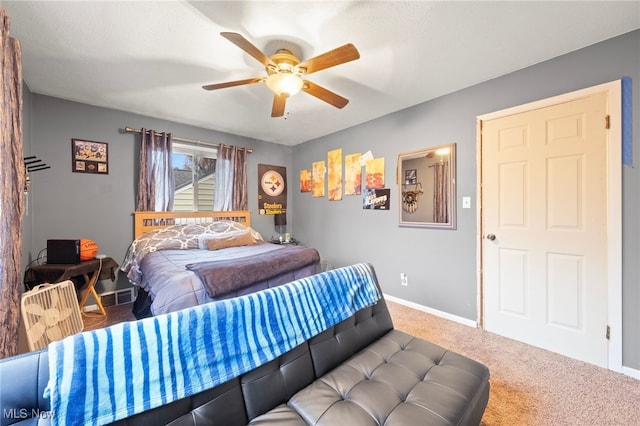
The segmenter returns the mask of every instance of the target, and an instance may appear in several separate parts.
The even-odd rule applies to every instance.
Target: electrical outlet
[[[403,273],[400,273],[401,285],[404,286],[408,286],[408,278],[407,274]]]

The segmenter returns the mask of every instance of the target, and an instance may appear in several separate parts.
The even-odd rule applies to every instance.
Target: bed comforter
[[[287,246],[276,246],[280,249],[271,250],[261,253],[233,259],[225,259],[187,264],[186,268],[195,273],[203,283],[209,296],[213,298],[243,289],[254,283],[272,278],[284,272],[292,271],[310,265],[315,265],[321,260],[317,251],[312,248],[301,246],[285,245]]]
[[[162,314],[218,300],[234,297],[287,283],[316,273],[320,257],[315,249],[300,246],[267,244],[260,234],[251,228],[239,223],[230,221],[217,221],[212,223],[173,225],[145,233],[133,242],[121,268],[127,275],[131,283],[141,288],[133,308],[134,313],[138,319],[148,316]],[[239,234],[251,232],[253,243],[247,246],[245,238],[235,239]],[[209,250],[209,241],[225,241],[224,248],[214,244],[217,249]]]
[[[244,258],[258,256],[275,251],[289,252],[290,246],[285,246],[262,242],[250,246],[236,247],[213,251],[198,249],[191,249],[181,250],[177,249],[156,251],[146,255],[140,264],[142,278],[139,285],[151,297],[150,314],[158,315],[226,298],[233,297],[259,290],[276,286],[316,273],[317,261],[288,271],[281,269],[277,275],[253,282],[249,285],[243,285],[233,291],[216,291],[216,297],[210,296],[202,280],[194,271],[187,269],[187,265],[214,262],[231,263],[239,261]],[[248,270],[239,274],[248,274]]]

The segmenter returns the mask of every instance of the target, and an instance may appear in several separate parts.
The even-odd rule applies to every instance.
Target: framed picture
[[[406,170],[405,171],[405,184],[410,185],[415,185],[417,182],[417,169],[408,169]]]
[[[103,142],[90,141],[78,139],[72,139],[72,172],[81,173],[108,174],[108,144]]]

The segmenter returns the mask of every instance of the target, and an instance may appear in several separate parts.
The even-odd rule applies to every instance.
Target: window
[[[215,186],[216,148],[188,145],[173,142],[172,147],[172,162],[174,175],[175,193],[173,211],[212,211]]]

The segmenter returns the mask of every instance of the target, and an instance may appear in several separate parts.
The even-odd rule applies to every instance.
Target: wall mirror
[[[456,187],[455,183],[456,169],[456,144],[452,143],[400,154],[398,155],[397,180],[399,187],[399,226],[418,227],[456,229]]]

